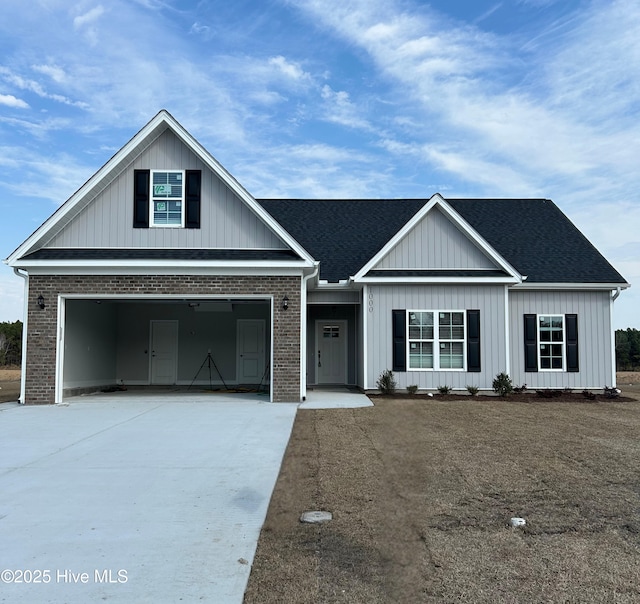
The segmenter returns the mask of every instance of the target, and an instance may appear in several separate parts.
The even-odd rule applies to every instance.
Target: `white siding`
[[[130,248],[146,247],[159,248],[171,247],[180,248],[232,248],[285,249],[285,244],[212,172],[168,129],[151,145],[142,151],[128,168],[116,178],[69,224],[58,233],[45,247],[107,247]],[[133,229],[133,169],[202,169],[201,229],[159,228]]]
[[[497,266],[454,224],[437,208],[433,208],[374,268],[376,269],[493,269]]]
[[[459,389],[466,389],[467,384],[489,389],[496,374],[505,370],[507,359],[505,347],[505,298],[503,286],[459,286],[396,285],[392,286],[369,286],[367,296],[367,304],[363,310],[366,315],[367,380],[366,387],[373,390],[376,382],[383,370],[392,368],[392,309],[462,310],[479,309],[481,329],[481,372],[471,373],[460,371],[436,371],[432,370],[399,372],[395,373],[399,388],[403,390],[409,385],[416,384],[422,389],[432,389],[446,385]]]
[[[526,383],[529,389],[542,388],[599,388],[613,384],[611,341],[612,326],[610,312],[610,291],[570,291],[566,292],[524,291],[511,291],[509,306],[511,347],[511,378],[518,383]],[[578,341],[579,371],[570,373],[564,372],[541,371],[525,373],[524,368],[524,314],[578,314]]]

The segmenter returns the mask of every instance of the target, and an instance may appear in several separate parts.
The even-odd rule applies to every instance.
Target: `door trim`
[[[330,320],[316,319],[315,324],[315,348],[314,352],[315,372],[315,381],[317,385],[347,385],[349,382],[349,377],[348,366],[349,362],[348,347],[348,320],[344,319]],[[340,325],[342,333],[344,333],[343,344],[344,378],[342,382],[321,382],[318,370],[318,357],[317,352],[320,345],[322,326],[332,324]]]

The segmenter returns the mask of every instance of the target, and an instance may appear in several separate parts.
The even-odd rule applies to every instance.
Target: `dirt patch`
[[[20,380],[21,372],[19,368],[12,367],[0,369],[0,403],[7,402],[18,401],[20,394]]]
[[[422,602],[608,601],[637,602],[640,596],[640,402],[536,400],[536,404],[487,398],[481,402],[470,398],[445,401],[377,398],[374,408],[335,410],[300,410],[259,542],[245,598],[245,603]],[[305,510],[331,510],[335,519],[324,525],[302,525],[298,519]],[[523,529],[509,528],[509,519],[515,515],[528,521]]]

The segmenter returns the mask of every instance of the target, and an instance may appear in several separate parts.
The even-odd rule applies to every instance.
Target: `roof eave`
[[[403,284],[407,283],[412,284],[483,284],[516,285],[521,282],[512,276],[498,277],[481,277],[477,276],[471,277],[439,277],[435,276],[431,277],[405,277],[401,276],[391,277],[369,277],[365,276],[360,278],[354,278],[354,283],[369,284]]]
[[[626,282],[622,283],[618,282],[531,282],[527,281],[516,285],[517,289],[536,290],[550,290],[554,289],[577,290],[592,290],[596,289],[603,290],[613,290],[620,288],[621,290],[628,289],[632,285]]]

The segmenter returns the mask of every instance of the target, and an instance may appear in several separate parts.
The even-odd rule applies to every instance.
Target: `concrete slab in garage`
[[[76,398],[67,406],[24,407],[0,405],[0,571],[4,571],[0,588],[0,601],[17,602],[241,602],[258,538],[294,420],[297,405],[245,400],[226,402],[198,399],[191,403],[182,396],[179,402],[161,399],[78,402]]]

